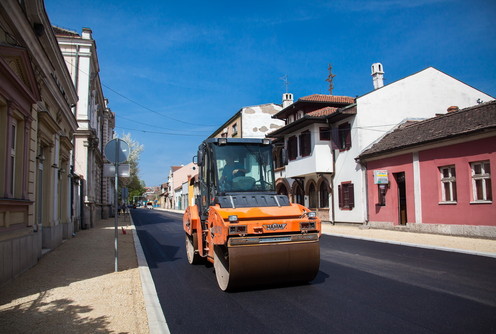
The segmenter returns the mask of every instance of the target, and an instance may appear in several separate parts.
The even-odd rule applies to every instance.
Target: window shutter
[[[346,149],[350,149],[351,147],[351,132],[349,128],[348,129],[346,135],[346,140],[345,147]]]
[[[309,156],[311,153],[311,134],[309,130],[302,132],[300,136],[300,154],[302,157]]]
[[[337,128],[332,128],[331,133],[331,145],[332,149],[339,149],[339,141],[340,143],[339,134],[339,129]]]
[[[299,146],[299,151],[302,156],[304,155],[304,136],[305,135],[301,134],[298,136]]]
[[[348,185],[349,191],[349,207],[350,209],[354,208],[354,184],[352,183]]]
[[[342,194],[343,189],[342,185],[338,185],[338,196],[339,208],[343,208],[343,192]]]

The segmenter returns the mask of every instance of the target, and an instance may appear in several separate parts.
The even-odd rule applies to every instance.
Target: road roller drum
[[[272,285],[276,283],[299,282],[308,282],[314,279],[318,272],[320,263],[320,249],[318,241],[277,243],[262,245],[232,246],[226,247],[216,245],[215,252],[214,265],[219,286],[222,290],[231,290],[246,287],[265,285]]]

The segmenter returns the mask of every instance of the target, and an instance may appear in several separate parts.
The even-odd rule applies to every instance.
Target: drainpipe
[[[368,225],[369,221],[369,216],[368,201],[369,203],[368,196],[368,179],[367,166],[366,162],[361,162],[360,159],[356,158],[355,160],[358,164],[362,165],[365,170],[364,176],[364,180],[363,181],[365,185],[364,203],[365,207],[365,225]]]
[[[330,179],[331,185],[331,193],[332,195],[331,200],[331,204],[330,221],[332,225],[335,225],[334,216],[335,218],[335,207],[334,203],[335,195],[334,182],[334,178],[336,170],[335,171],[336,166],[335,161],[335,156],[333,147],[332,142],[333,141],[332,134],[332,128],[329,120],[327,117],[326,122],[327,124],[329,129],[331,142],[331,152],[332,158],[333,172],[331,175],[331,181]]]

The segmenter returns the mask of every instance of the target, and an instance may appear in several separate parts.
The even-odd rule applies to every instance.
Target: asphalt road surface
[[[133,218],[156,288],[165,317],[171,333],[415,333],[496,333],[496,259],[492,258],[395,245],[323,235],[321,239],[321,264],[318,276],[310,284],[274,286],[229,293],[222,292],[218,287],[212,265],[189,265],[186,259],[181,215],[157,210],[137,209],[132,211]]]

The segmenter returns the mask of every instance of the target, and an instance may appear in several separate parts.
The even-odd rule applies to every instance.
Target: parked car
[[[151,202],[147,202],[146,207],[149,209],[153,209],[153,203]]]

